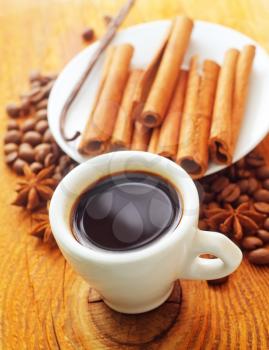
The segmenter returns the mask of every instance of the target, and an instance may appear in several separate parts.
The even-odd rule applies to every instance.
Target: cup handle
[[[221,278],[230,274],[239,266],[242,260],[242,252],[231,240],[221,233],[201,230],[197,229],[196,235],[193,242],[193,248],[189,256],[189,260],[187,257],[187,263],[184,270],[181,273],[179,278],[207,280]],[[208,259],[200,258],[199,255],[208,253],[218,257],[215,259]]]

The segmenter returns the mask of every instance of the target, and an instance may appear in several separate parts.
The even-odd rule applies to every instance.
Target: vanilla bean
[[[70,137],[66,137],[64,128],[66,117],[70,107],[74,100],[77,96],[85,81],[102,53],[106,48],[109,44],[115,35],[117,30],[129,12],[131,8],[134,4],[136,0],[128,0],[124,6],[122,7],[117,16],[113,18],[109,25],[106,33],[100,40],[99,44],[96,50],[92,56],[85,71],[71,92],[64,105],[60,115],[60,132],[65,141],[72,141],[76,139],[80,135],[80,131],[76,131],[74,135]]]

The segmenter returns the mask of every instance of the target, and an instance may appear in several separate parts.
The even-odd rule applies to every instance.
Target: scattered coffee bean
[[[7,130],[19,130],[19,124],[16,122],[17,121],[12,119],[8,121],[7,126]]]
[[[6,113],[7,113],[9,117],[14,118],[16,118],[20,116],[20,109],[15,103],[11,103],[6,106]]]
[[[24,132],[24,133],[28,131],[31,131],[35,129],[36,121],[34,118],[28,118],[30,119],[26,119],[23,123],[21,127],[22,132]]]
[[[19,147],[19,159],[20,157],[23,161],[24,160],[29,163],[34,161],[35,157],[35,154],[33,149],[31,145],[27,143],[22,143]]]
[[[261,156],[261,155],[254,152],[251,152],[246,158],[246,162],[249,166],[254,167],[260,167],[264,165],[265,163],[264,157]]]
[[[269,248],[267,247],[263,247],[265,248],[259,248],[250,252],[248,255],[248,258],[250,262],[254,264],[261,265],[269,264]]]
[[[18,152],[16,151],[15,151],[8,153],[5,157],[5,163],[8,165],[10,165],[14,163],[14,162],[18,157]]]
[[[249,196],[245,194],[242,194],[242,196],[241,194],[237,200],[237,205],[239,205],[246,202],[249,202],[250,200]]]
[[[240,190],[239,186],[233,183],[232,183],[223,189],[220,195],[220,199],[224,201],[229,203],[233,202],[239,198],[240,194]]]
[[[269,231],[267,230],[263,230],[261,229],[257,231],[257,237],[258,237],[265,243],[269,243]]]
[[[34,173],[38,173],[41,169],[42,171],[43,165],[41,163],[37,162],[32,162],[34,163],[30,164],[30,168]]]
[[[208,230],[208,225],[206,221],[207,220],[199,220],[199,221],[198,225],[199,229],[204,230]]]
[[[207,207],[209,208],[207,209],[215,209],[220,207],[220,206],[217,202],[213,201],[209,203]]]
[[[254,206],[256,210],[262,213],[269,215],[269,203],[261,202],[258,202],[254,203]]]
[[[14,143],[19,144],[21,140],[21,138],[22,136],[20,131],[18,130],[11,130],[9,131],[8,131],[4,137],[4,142],[5,144],[10,143]]]
[[[220,192],[226,187],[229,185],[229,179],[227,177],[223,176],[222,176],[218,178],[214,181],[213,182],[211,187],[212,191],[216,193]]]
[[[214,200],[215,196],[215,194],[211,192],[206,192],[204,195],[204,203],[207,203],[205,204],[212,202],[210,201]]]
[[[46,168],[47,167],[54,164],[56,160],[53,154],[52,153],[48,153],[50,154],[47,154],[44,160],[44,164]]]
[[[24,167],[27,163],[23,160],[19,158],[14,161],[16,162],[14,162],[12,167],[15,172],[19,175],[22,175],[23,173],[23,169]]]
[[[245,168],[245,162],[246,164],[245,158],[241,158],[241,159],[234,164],[234,165],[237,170]]]
[[[259,248],[263,246],[263,241],[259,238],[255,236],[249,236],[242,239],[241,245],[244,249],[249,250],[253,250]]]
[[[242,179],[238,181],[237,185],[239,186],[241,194],[242,193],[247,193],[248,191],[249,183],[248,179]]]
[[[36,108],[37,110],[41,110],[45,108],[47,108],[48,103],[48,99],[42,99],[41,101],[36,104]]]
[[[7,154],[14,152],[18,150],[18,145],[14,143],[8,143],[4,145],[4,153]]]
[[[265,202],[269,203],[269,191],[265,189],[260,189],[256,191],[255,191],[253,195],[254,195],[254,199],[257,201],[261,202]]]
[[[50,130],[49,129],[44,133],[43,138],[43,142],[48,143],[52,142],[53,141],[54,141],[53,137]]]
[[[259,185],[258,181],[255,178],[251,177],[248,180],[248,188],[247,192],[248,194],[252,194],[258,189]]]
[[[252,175],[250,171],[248,170],[243,169],[239,169],[237,172],[237,176],[242,179],[244,178],[248,178]]]
[[[263,225],[264,228],[269,231],[269,218],[266,218]]]
[[[29,131],[24,134],[22,139],[24,143],[25,142],[28,143],[33,146],[34,146],[38,145],[41,141],[41,136],[38,132],[34,131]]]
[[[45,120],[40,120],[40,122],[39,120],[35,126],[35,130],[41,134],[43,134],[48,128],[48,122]]]
[[[269,190],[269,179],[267,179],[263,181],[262,185],[265,189]]]
[[[38,110],[36,114],[36,119],[38,120],[42,120],[40,119],[44,120],[47,120],[47,110],[45,109],[41,109],[39,110]]]
[[[29,115],[31,110],[31,106],[28,100],[26,100],[22,102],[20,108],[22,117],[23,116],[27,116]]]
[[[54,142],[52,142],[51,145],[51,150],[54,156],[54,157],[58,159],[61,153],[59,146]]]
[[[269,166],[267,165],[262,167],[261,167],[257,169],[256,174],[256,176],[260,179],[268,179],[269,177]]]
[[[85,28],[85,29],[82,34],[82,37],[84,41],[88,42],[93,40],[94,36],[94,30],[91,28]]]

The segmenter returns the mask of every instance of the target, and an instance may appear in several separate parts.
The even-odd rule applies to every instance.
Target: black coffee
[[[146,172],[127,172],[125,173],[118,173],[100,180],[80,196],[74,208],[72,219],[73,230],[76,238],[82,245],[89,246],[95,245],[103,249],[117,251],[125,251],[141,247],[148,244],[167,232],[172,227],[179,223],[181,212],[180,198],[174,187],[162,178]]]

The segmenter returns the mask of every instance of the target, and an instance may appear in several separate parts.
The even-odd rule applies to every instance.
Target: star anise
[[[37,208],[42,204],[51,198],[55,188],[57,184],[57,179],[52,178],[54,167],[52,166],[43,169],[37,174],[33,173],[29,166],[25,164],[23,171],[24,171],[25,179],[18,182],[18,186],[16,190],[17,194],[16,198],[12,204],[18,206],[25,207],[29,210],[33,210]]]
[[[240,241],[245,233],[249,233],[254,231],[259,228],[258,224],[266,217],[264,215],[259,213],[251,207],[249,203],[241,203],[237,208],[233,208],[230,204],[226,204],[223,208],[215,208],[206,210],[205,214],[208,219],[207,221],[209,226],[212,230],[219,230],[223,233],[234,238],[235,240]]]
[[[33,236],[37,237],[41,239],[46,243],[50,243],[52,246],[56,246],[56,242],[52,233],[50,224],[49,219],[49,202],[48,200],[47,207],[47,208],[42,209],[38,212],[34,213],[32,217],[35,223],[35,225],[30,233]]]

